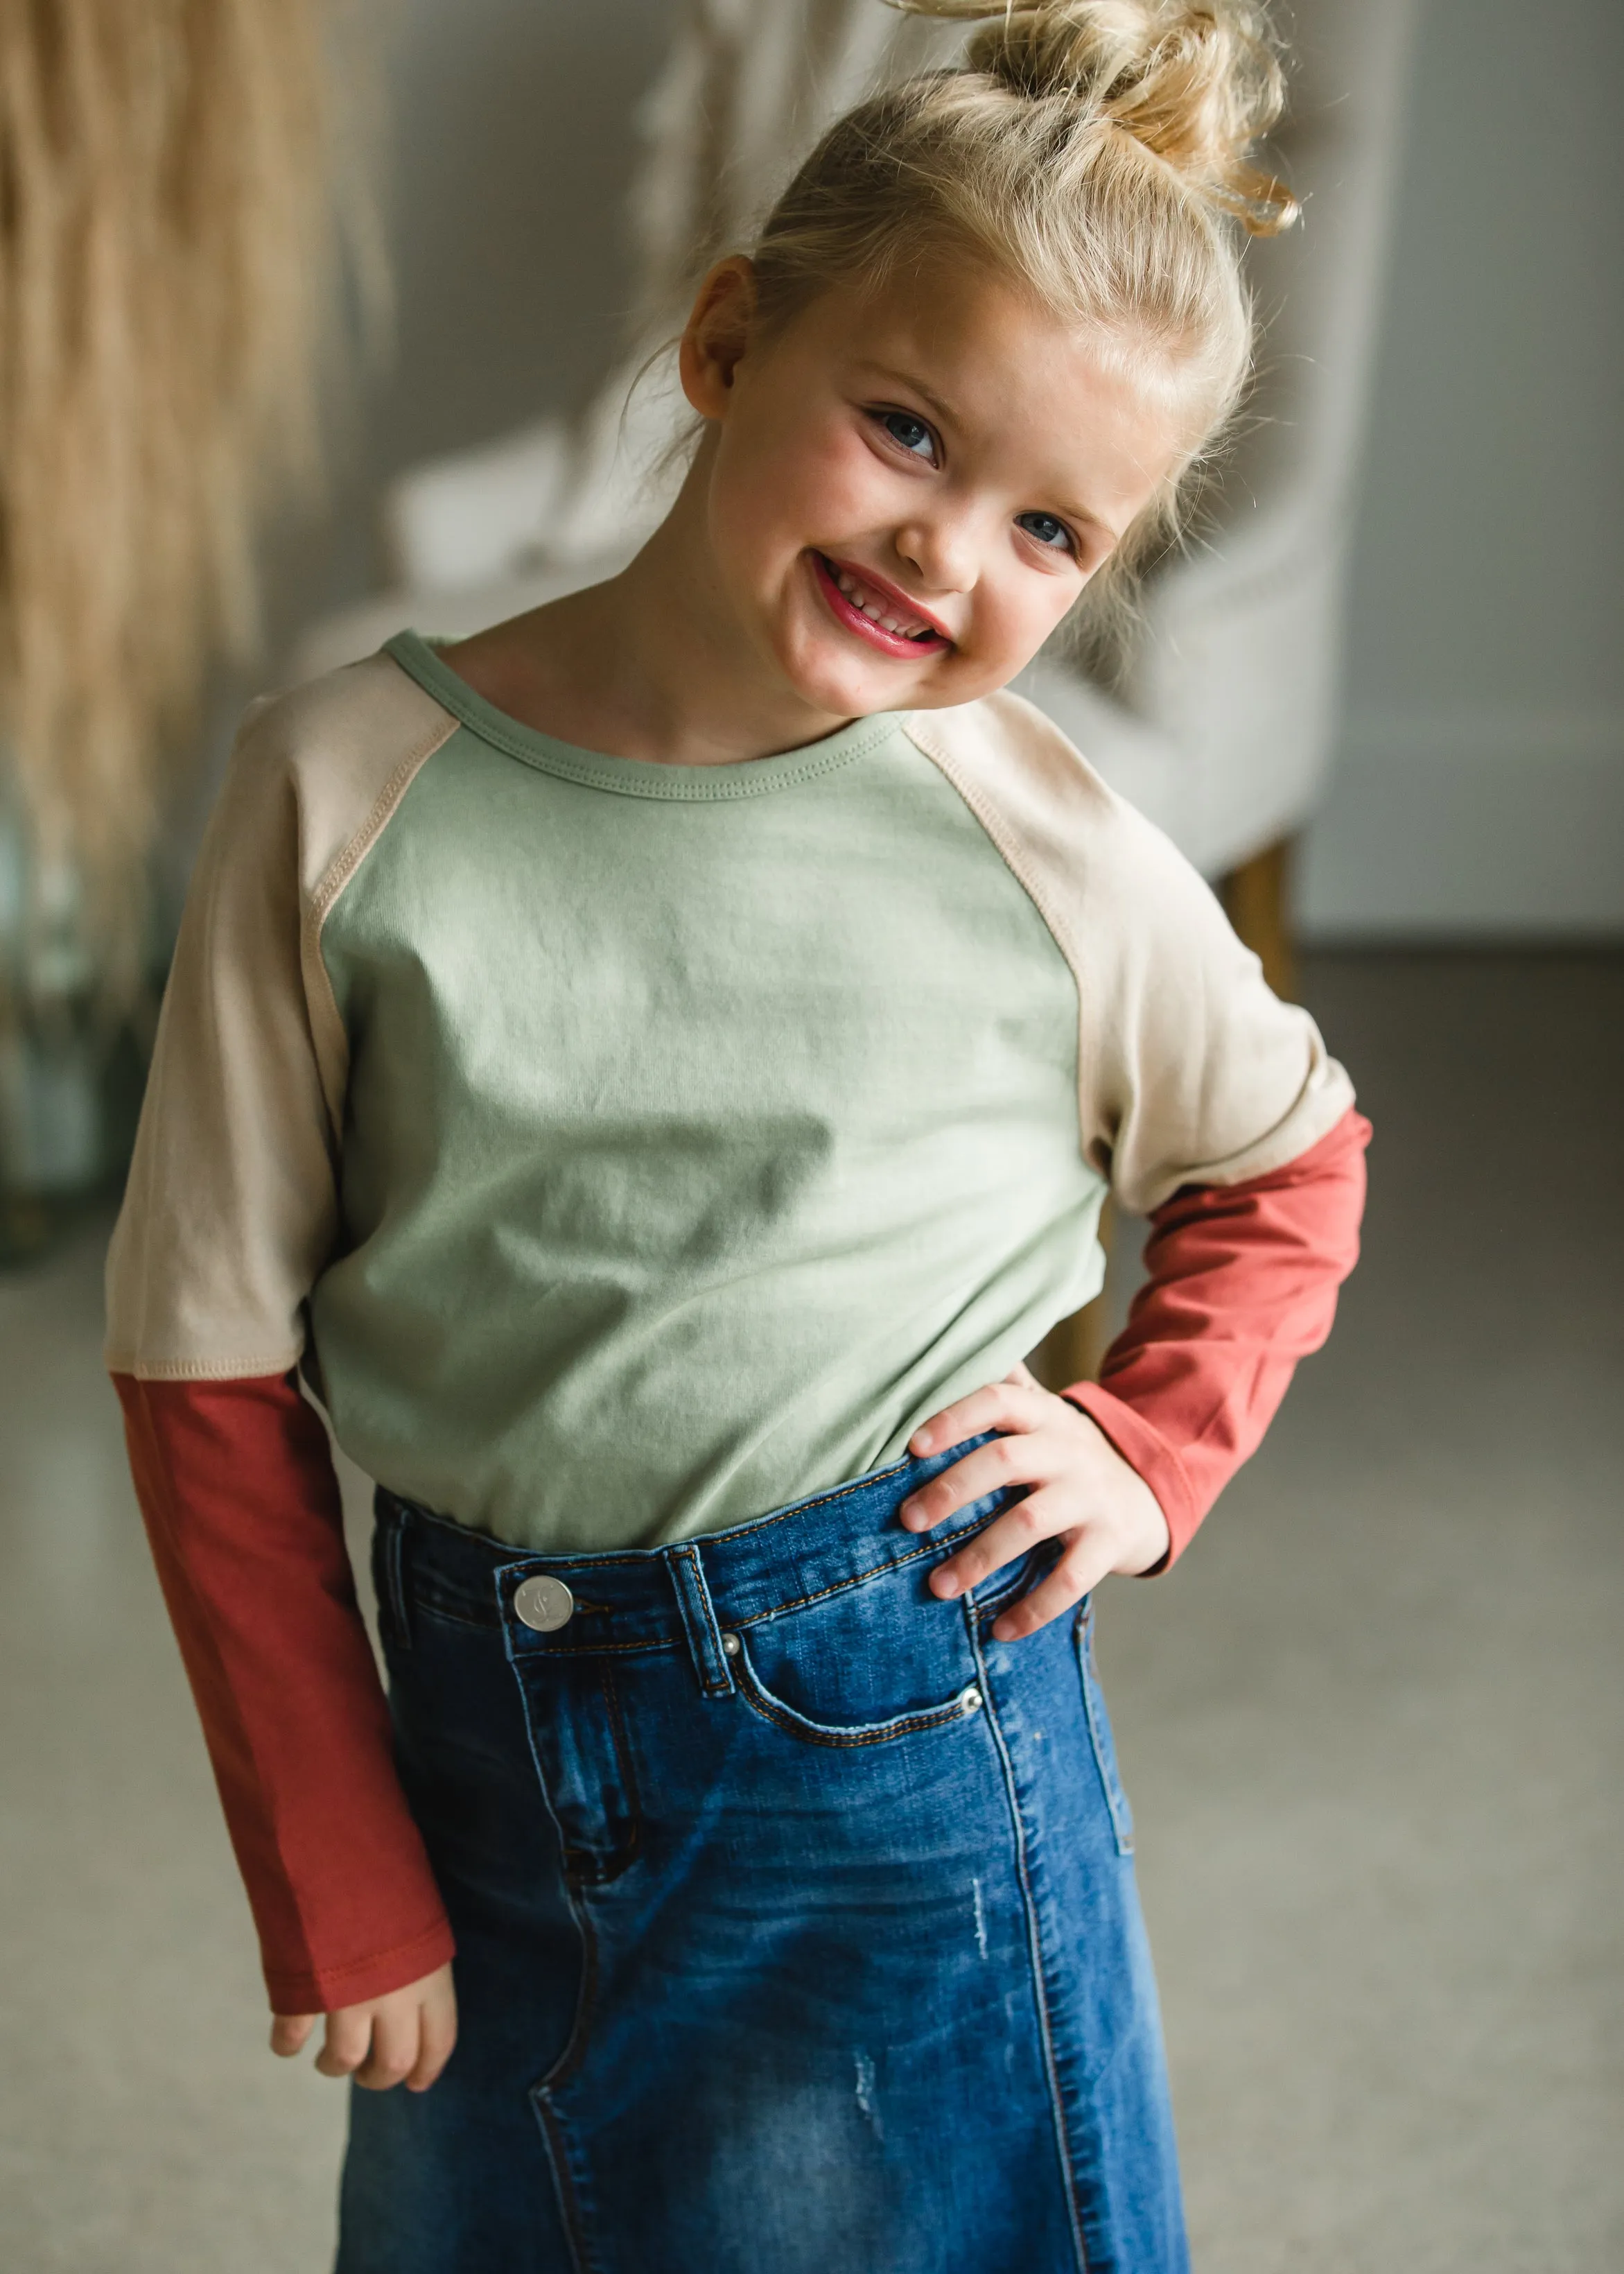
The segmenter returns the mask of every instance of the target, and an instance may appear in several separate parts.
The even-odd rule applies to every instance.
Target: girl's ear
[[[753,265],[747,257],[734,254],[712,267],[701,284],[680,345],[679,371],[685,396],[692,408],[706,419],[719,420],[726,416],[736,368],[747,350],[756,302]]]

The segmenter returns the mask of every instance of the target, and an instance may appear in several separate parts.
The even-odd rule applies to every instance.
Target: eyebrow
[[[876,363],[860,365],[859,369],[881,380],[889,380],[921,396],[939,417],[950,425],[958,423],[958,416],[947,403],[911,373]],[[1120,541],[1122,532],[1116,531],[1097,513],[1085,507],[1059,503],[1059,513],[1067,519],[1086,524],[1102,534],[1113,546]]]
[[[957,415],[950,405],[938,396],[913,373],[876,363],[870,363],[859,367],[883,380],[889,380],[921,396],[939,416],[950,423],[957,423]]]

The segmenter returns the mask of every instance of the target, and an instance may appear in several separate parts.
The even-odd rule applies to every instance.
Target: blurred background
[[[1195,546],[1152,584],[1139,636],[1106,680],[1063,652],[1035,666],[1027,689],[1201,864],[1282,986],[1312,1005],[1377,1126],[1366,1252],[1330,1350],[1306,1367],[1272,1436],[1166,1586],[1112,1588],[1101,1634],[1162,1985],[1198,2267],[1208,2273],[1615,2274],[1624,2264],[1624,1720],[1620,1136],[1624,1133],[1624,14],[1609,0],[1300,0],[1277,12],[1299,56],[1280,153],[1305,200],[1303,230],[1252,258],[1265,331],[1259,398]],[[250,1928],[124,1471],[116,1404],[100,1373],[100,1270],[173,923],[233,723],[249,696],[372,647],[399,623],[458,631],[614,567],[659,507],[649,471],[672,414],[657,374],[621,425],[628,373],[674,326],[696,255],[739,238],[824,118],[873,79],[951,50],[863,0],[246,0],[239,6],[46,0],[0,14],[0,2230],[15,2274],[319,2269],[328,2259],[342,2095],[267,2055]],[[1133,1285],[1136,1227],[1119,1223],[1105,1312],[1068,1328],[1074,1352],[1098,1352]]]

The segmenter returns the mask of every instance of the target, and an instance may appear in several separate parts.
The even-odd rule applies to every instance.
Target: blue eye
[[[1018,524],[1040,544],[1047,548],[1071,552],[1075,550],[1071,533],[1066,525],[1053,516],[1039,512],[1029,512],[1017,516]]]
[[[936,456],[934,433],[927,423],[914,415],[899,410],[883,410],[873,414],[892,439],[909,453],[933,463]]]

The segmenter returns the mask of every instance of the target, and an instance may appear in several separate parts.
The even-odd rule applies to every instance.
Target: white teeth
[[[863,585],[847,571],[835,571],[835,580],[839,590],[861,614],[895,636],[918,638],[929,630],[929,627],[919,622],[906,623],[893,614],[885,613],[882,603],[874,598]]]

